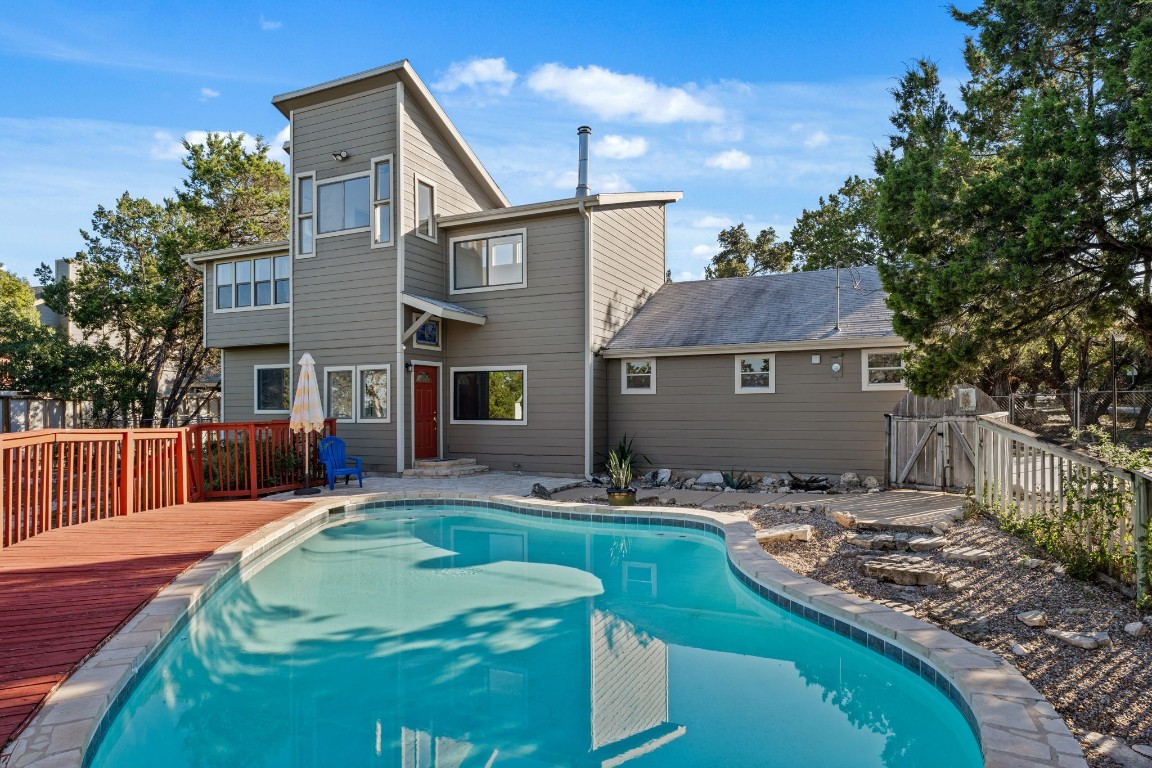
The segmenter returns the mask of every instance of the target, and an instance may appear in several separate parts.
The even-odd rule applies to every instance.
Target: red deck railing
[[[188,427],[190,436],[189,459],[192,478],[192,500],[255,499],[260,496],[301,487],[304,482],[304,436],[290,431],[288,420],[243,423],[211,423]],[[325,475],[316,455],[317,436],[313,435],[310,440],[312,451],[310,466],[313,484],[318,484]],[[321,437],[335,434],[335,420],[328,419]]]
[[[0,529],[0,546],[8,546],[50,529],[182,503],[188,499],[186,429],[153,429],[145,430],[41,430],[0,435]]]
[[[290,432],[287,421],[206,424],[168,429],[41,430],[0,435],[0,548],[9,546],[51,529],[195,501],[219,499],[254,499],[267,494],[298,488],[304,484],[304,438]],[[316,436],[312,437],[311,481],[320,484],[324,470],[315,457]],[[323,435],[335,434],[335,421],[327,421]]]

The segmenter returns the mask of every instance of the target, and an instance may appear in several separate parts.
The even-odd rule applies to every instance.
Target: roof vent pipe
[[[576,191],[576,197],[584,197],[590,194],[588,183],[589,137],[592,129],[588,126],[582,126],[578,128],[579,148],[578,181],[578,185]]]

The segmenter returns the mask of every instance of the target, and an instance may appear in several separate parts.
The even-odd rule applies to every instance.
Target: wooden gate
[[[975,453],[973,447],[976,435],[976,420],[973,416],[910,417],[893,415],[888,417],[888,484],[893,487],[962,491],[975,485]]]

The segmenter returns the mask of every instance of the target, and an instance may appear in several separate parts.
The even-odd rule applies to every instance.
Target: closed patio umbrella
[[[296,491],[297,496],[319,493],[320,489],[310,486],[311,432],[322,432],[324,428],[324,413],[321,405],[313,358],[309,353],[304,353],[299,362],[300,370],[290,417],[290,430],[294,432],[303,432],[305,437],[305,487]]]

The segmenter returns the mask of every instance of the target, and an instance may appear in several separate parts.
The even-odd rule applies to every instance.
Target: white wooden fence
[[[1152,499],[1152,474],[1109,466],[1094,457],[1041,440],[1037,435],[1019,427],[999,422],[995,417],[978,416],[975,451],[975,498],[1000,513],[1025,518],[1041,515],[1058,516],[1077,511],[1068,507],[1082,503],[1083,493],[1072,489],[1103,490],[1124,501],[1123,520],[1107,541],[1110,553],[1120,556],[1134,554],[1136,599],[1144,598],[1148,592],[1147,538],[1149,534],[1149,512]],[[1081,530],[1080,535],[1091,536],[1093,531]]]

